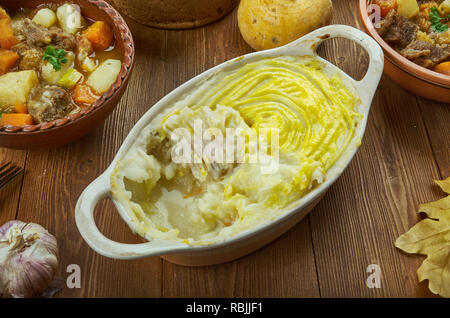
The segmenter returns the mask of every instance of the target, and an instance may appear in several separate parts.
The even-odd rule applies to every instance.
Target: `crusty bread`
[[[179,29],[196,27],[216,21],[232,10],[238,4],[239,0],[109,0],[115,7],[128,16],[146,25],[162,28],[173,29]]]

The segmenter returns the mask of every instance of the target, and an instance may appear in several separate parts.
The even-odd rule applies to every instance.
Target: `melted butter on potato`
[[[129,151],[118,161],[111,178],[111,187],[114,198],[128,211],[133,223],[133,230],[150,240],[155,239],[176,240],[193,244],[211,244],[233,236],[245,230],[278,217],[289,207],[333,174],[332,168],[348,148],[359,146],[360,140],[355,135],[355,130],[362,117],[357,111],[360,101],[344,84],[340,76],[328,76],[323,70],[323,64],[314,58],[304,57],[278,57],[258,60],[236,69],[217,73],[211,78],[199,84],[189,93],[177,99],[174,104],[154,118],[147,127],[143,129]],[[270,155],[269,160],[278,160],[278,169],[272,173],[264,173],[261,162],[253,163],[247,161],[230,163],[213,161],[203,153],[199,162],[174,162],[170,154],[179,141],[177,130],[183,127],[190,140],[195,132],[195,121],[201,120],[202,129],[213,128],[221,132],[226,139],[229,128],[249,129],[259,135],[263,128],[276,128],[279,133],[279,156]]]
[[[282,46],[297,39],[306,34],[318,28],[322,27],[331,23],[332,13],[332,0],[241,0],[238,11],[238,22],[241,33],[246,42],[255,50],[263,50]]]

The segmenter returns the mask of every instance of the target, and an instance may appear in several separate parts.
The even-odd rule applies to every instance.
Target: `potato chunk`
[[[57,22],[57,18],[56,15],[53,10],[46,8],[42,9],[40,9],[35,15],[32,20],[35,23],[42,26],[43,27],[48,28],[52,26]]]
[[[397,0],[398,6],[398,13],[409,19],[414,17],[418,14],[420,10],[418,5],[417,0]]]
[[[88,57],[87,57],[82,61],[81,66],[82,70],[89,73],[93,72],[97,67],[98,61],[95,60],[95,59]]]
[[[82,28],[83,23],[79,7],[71,4],[65,4],[59,7],[56,14],[58,19],[59,25],[64,31],[72,35]]]
[[[437,43],[442,45],[446,44],[450,44],[450,29],[446,30],[448,31],[438,33],[436,37],[436,41]]]
[[[444,13],[445,14],[450,14],[450,0],[446,0],[442,2],[439,7],[440,11]]]
[[[48,62],[49,61],[44,62],[41,68],[41,75],[42,77],[47,83],[52,84],[57,84],[58,82],[69,69],[72,68],[75,58],[75,56],[73,52],[67,52],[66,56],[65,57],[67,58],[67,62],[63,64],[62,65],[61,70],[58,71],[54,70],[54,69],[53,65]]]
[[[97,69],[89,75],[88,79],[86,84],[90,86],[96,93],[101,94],[105,93],[116,80],[117,77],[120,72],[121,66],[121,61],[112,59],[108,59],[99,65]]]
[[[17,102],[24,104],[27,102],[28,96],[33,87],[38,84],[38,78],[36,72],[33,70],[26,70],[28,71],[12,72],[8,73],[0,77],[0,109],[5,109],[12,106]]]

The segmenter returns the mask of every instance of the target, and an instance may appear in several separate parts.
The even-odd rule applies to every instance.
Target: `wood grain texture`
[[[435,102],[418,97],[421,112],[433,150],[435,158],[439,167],[442,180],[450,176],[450,105]]]
[[[19,205],[19,201],[24,174],[20,175],[13,180],[4,188],[0,192],[0,226],[8,221],[15,219]],[[0,148],[0,166],[8,162],[12,162],[18,166],[25,168],[26,157],[27,155],[27,151],[19,150],[11,150]]]
[[[415,214],[418,204],[436,198],[430,190],[431,179],[439,175],[430,147],[427,141],[425,129],[421,122],[416,99],[405,92],[392,93],[399,88],[385,78],[374,102],[362,147],[346,172],[331,189],[320,205],[311,215],[314,249],[318,262],[319,283],[322,291],[322,296],[341,297],[381,296],[385,297],[424,296],[418,288],[415,270],[420,266],[420,258],[407,256],[397,250],[393,244],[396,238],[417,222],[418,218]],[[366,287],[366,279],[368,275],[365,270],[369,264],[377,264],[382,268],[382,289],[370,289]],[[408,108],[407,112],[399,107],[403,100]],[[339,240],[330,239],[330,232],[332,237],[338,237]],[[339,275],[339,280],[333,279]]]
[[[419,220],[415,212],[419,203],[436,199],[440,196],[431,185],[432,179],[439,177],[439,172],[421,115],[417,98],[413,95],[401,89],[386,77],[383,77],[373,103],[365,137],[361,148],[346,172],[331,189],[328,194],[310,216],[321,296],[326,297],[402,297],[431,296],[425,285],[417,283],[416,271],[423,259],[419,257],[407,255],[396,249],[393,244],[396,238]],[[365,57],[355,45],[345,46],[331,42],[324,49],[330,60],[358,79],[366,69]],[[342,1],[334,1],[336,12],[333,23],[345,23],[361,28],[358,18],[357,1],[350,1],[344,6]],[[369,264],[378,264],[382,272],[382,289],[369,289],[366,285],[367,274],[366,269]],[[442,140],[439,133],[435,138]]]
[[[107,168],[131,128],[150,107],[167,93],[194,76],[222,62],[252,51],[239,35],[235,11],[216,23],[202,28],[180,31],[167,31],[148,28],[128,19],[136,45],[136,65],[127,90],[121,102],[108,120],[92,134],[77,142],[57,149],[30,151],[14,151],[0,148],[0,162],[11,160],[26,168],[26,173],[0,192],[0,224],[15,218],[41,224],[58,237],[61,265],[57,276],[67,277],[66,269],[69,264],[78,264],[81,269],[81,289],[63,289],[58,297],[336,297],[432,297],[425,283],[417,284],[416,271],[423,258],[406,254],[393,247],[394,240],[417,222],[417,204],[442,197],[442,192],[432,184],[432,179],[450,176],[450,106],[425,100],[401,89],[384,76],[373,103],[366,133],[360,150],[346,171],[310,215],[279,239],[250,255],[230,263],[215,266],[191,268],[174,265],[156,257],[131,261],[117,261],[100,256],[90,249],[80,236],[74,222],[74,206],[83,189]],[[357,79],[364,75],[368,62],[367,54],[356,45],[346,40],[330,40],[320,48],[320,54]],[[98,205],[95,215],[96,222],[105,235],[120,242],[135,243],[143,240],[133,234],[121,219],[110,201],[105,199]],[[334,0],[334,22],[360,27],[356,0]],[[383,272],[381,289],[369,289],[366,285],[368,264],[378,264]]]
[[[204,267],[183,267],[164,261],[163,286],[163,297],[318,297],[319,293],[308,221],[304,219],[301,223],[277,240],[265,247],[243,258],[226,264]]]

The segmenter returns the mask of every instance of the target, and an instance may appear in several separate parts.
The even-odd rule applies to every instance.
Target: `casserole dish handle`
[[[128,244],[115,242],[105,237],[96,226],[94,216],[94,210],[99,201],[110,196],[110,190],[109,175],[105,173],[90,184],[82,193],[77,203],[75,210],[75,217],[77,226],[83,238],[93,250],[104,256],[116,259],[132,259],[158,255],[167,254],[174,251],[177,247],[181,249],[187,247],[177,242],[175,246],[167,242],[155,241],[137,244]]]
[[[358,92],[364,105],[370,106],[383,72],[384,66],[384,54],[382,49],[376,41],[367,34],[353,27],[345,25],[331,25],[316,30],[293,42],[287,45],[288,48],[295,47],[302,47],[309,46],[311,54],[321,59],[317,54],[317,49],[321,43],[332,38],[343,38],[351,40],[355,42],[365,49],[369,56],[369,65],[364,78],[358,81],[349,76]]]

